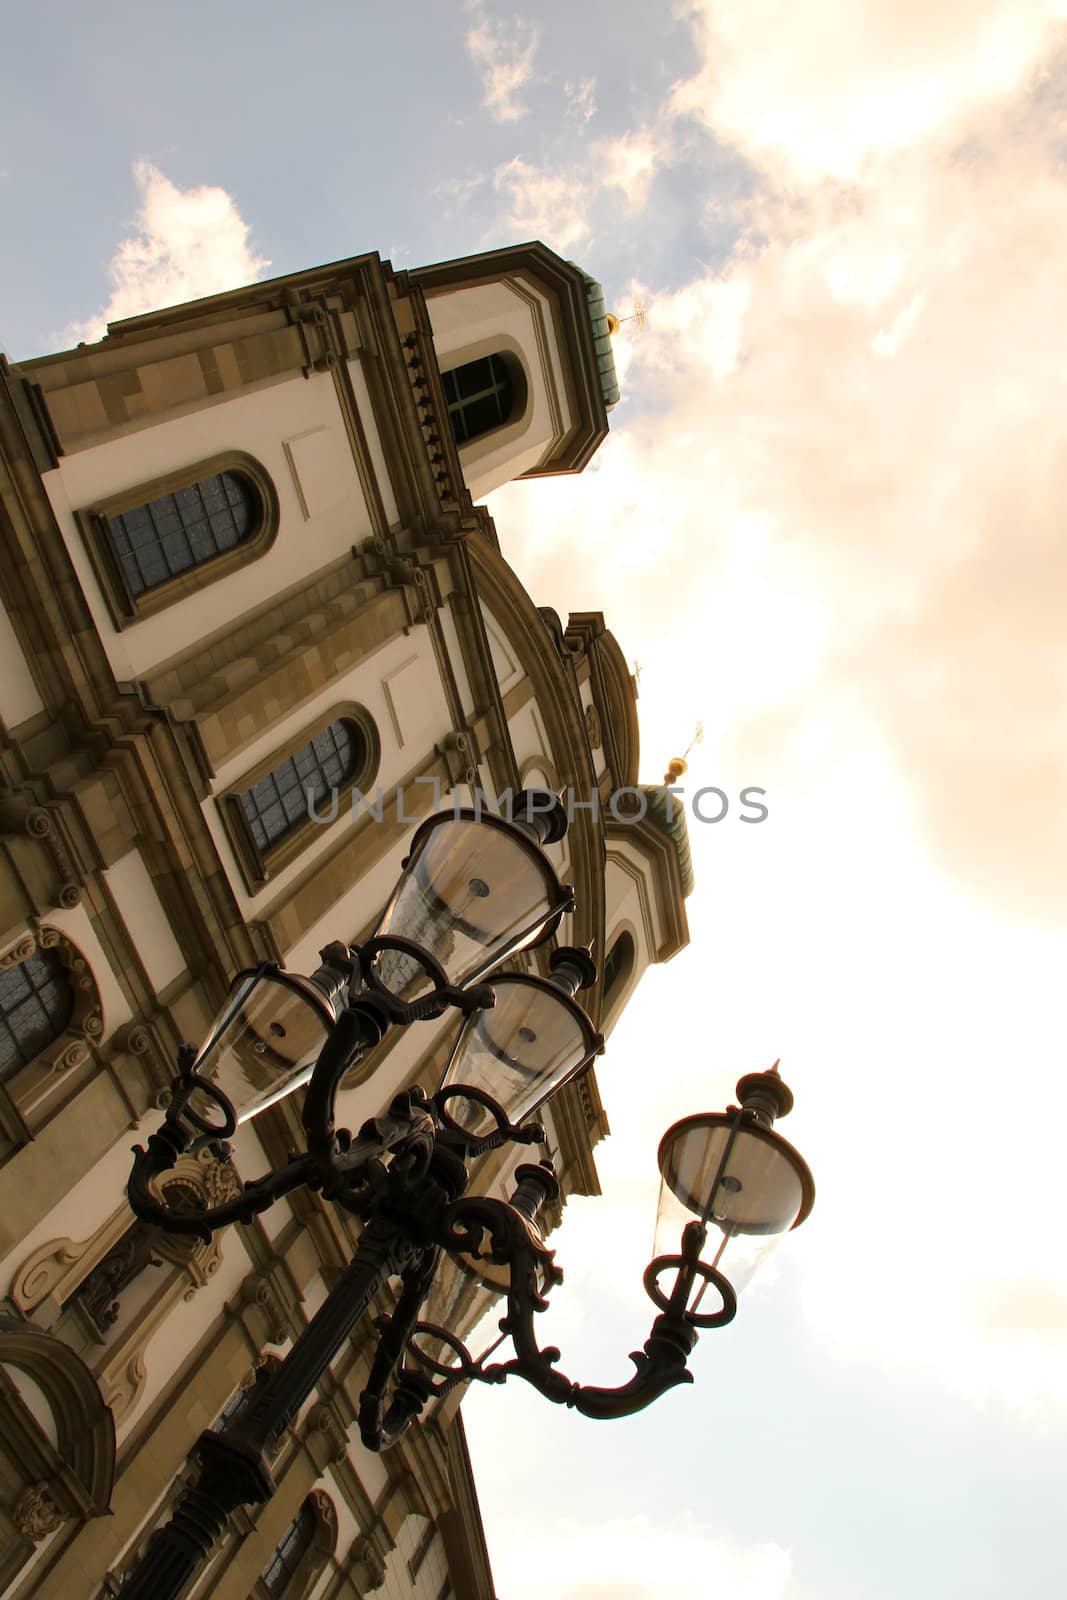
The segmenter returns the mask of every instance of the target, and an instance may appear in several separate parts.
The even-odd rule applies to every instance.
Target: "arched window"
[[[615,939],[604,962],[602,1015],[606,1018],[609,1010],[616,1005],[628,983],[634,967],[635,949],[632,935],[627,931],[622,931]]]
[[[5,1081],[31,1062],[49,1045],[63,1034],[71,1021],[75,997],[68,971],[57,948],[36,948],[24,960],[0,972],[0,1081]]]
[[[330,1497],[320,1490],[314,1490],[303,1502],[298,1513],[286,1530],[261,1576],[261,1584],[272,1600],[303,1600],[336,1547],[337,1533],[336,1511]]]
[[[255,459],[243,453],[229,452],[187,467],[74,513],[113,622],[119,628],[177,602],[265,552],[275,537],[278,524],[277,496],[269,476]]]
[[[121,563],[128,588],[134,597],[210,560],[252,536],[259,518],[259,498],[250,480],[238,471],[221,471],[107,518],[108,533]]]
[[[514,363],[500,354],[491,354],[441,373],[450,424],[457,444],[462,445],[509,422],[515,410],[518,397]]]
[[[377,774],[381,750],[376,723],[362,706],[345,701],[332,708],[257,767],[245,771],[227,792],[218,796],[219,811],[248,891],[254,894],[293,861],[326,826],[350,807],[355,790],[367,794]]]
[[[261,1578],[272,1597],[280,1597],[297,1571],[314,1538],[316,1526],[316,1517],[309,1500],[304,1500],[296,1517],[286,1530]]]
[[[366,739],[358,725],[344,718],[332,723],[241,794],[241,803],[254,839],[260,851],[266,853],[309,815],[309,810],[366,764]]]

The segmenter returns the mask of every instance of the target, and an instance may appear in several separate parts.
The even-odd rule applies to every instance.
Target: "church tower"
[[[269,960],[308,974],[326,942],[364,937],[390,894],[413,825],[442,803],[544,783],[583,802],[552,860],[577,897],[557,942],[592,946],[601,975],[582,1003],[608,1032],[645,967],[687,942],[688,845],[654,791],[639,789],[636,693],[621,650],[597,612],[559,620],[524,591],[480,499],[513,478],[581,470],[604,437],[616,391],[602,292],[581,270],[536,243],[402,273],[371,253],[113,324],[102,341],[0,369],[0,1592],[24,1600],[111,1593],[171,1504],[195,1442],[297,1338],[354,1251],[357,1223],[307,1190],[189,1250],[147,1234],[124,1201],[130,1145],[153,1130],[170,1089],[179,1043],[203,1039],[236,970]],[[354,1428],[372,1331],[362,1329],[289,1430],[273,1470],[278,1493],[231,1530],[197,1593],[225,1600],[411,1593],[421,1600],[492,1600],[493,1588],[455,1393],[382,1457],[362,1449]],[[174,1174],[189,1203],[231,1195],[302,1143],[297,1094],[241,1127],[225,1160],[205,1150]],[[408,1085],[434,1086],[455,1034],[448,1018],[395,1031],[342,1095],[344,1121],[356,1128]],[[608,1122],[592,1070],[546,1108],[547,1146],[567,1194],[599,1192],[593,1151]],[[467,1327],[493,1302],[492,1280],[457,1285],[456,1312]],[[475,1187],[506,1193],[517,1154],[485,1159]],[[520,969],[547,973],[548,948],[515,958]]]

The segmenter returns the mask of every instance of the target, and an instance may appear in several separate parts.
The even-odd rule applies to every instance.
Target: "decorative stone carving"
[[[36,939],[32,933],[27,932],[22,935],[0,955],[0,971],[6,970],[22,963],[32,955],[36,946]]]
[[[15,1506],[13,1515],[18,1528],[25,1537],[36,1543],[60,1527],[65,1519],[49,1493],[46,1485],[40,1483],[31,1486],[23,1492]]]
[[[278,1344],[283,1343],[289,1335],[288,1319],[285,1306],[269,1271],[263,1270],[248,1275],[242,1286],[241,1297],[245,1303],[258,1306],[263,1312],[267,1322],[266,1342]]]
[[[590,703],[586,706],[584,720],[586,733],[591,751],[603,745],[603,733],[600,716],[595,704]]]
[[[220,1205],[238,1197],[242,1192],[243,1186],[230,1160],[222,1162],[216,1159],[208,1149],[199,1151],[196,1159],[200,1168],[199,1181],[209,1206]]]
[[[55,952],[65,970],[73,1000],[70,1019],[65,1029],[45,1047],[20,1079],[20,1108],[24,1115],[46,1100],[54,1088],[56,1078],[89,1062],[91,1055],[89,1046],[101,1040],[104,1028],[100,997],[90,968],[77,949],[59,929],[48,925],[39,925],[21,935],[0,957],[0,970],[7,970],[31,958],[36,949]]]
[[[352,1547],[350,1564],[352,1575],[356,1581],[365,1592],[373,1592],[385,1582],[385,1564],[372,1539],[365,1534],[355,1540]]]
[[[309,1496],[317,1520],[328,1530],[336,1531],[337,1526],[337,1513],[333,1502],[329,1495],[320,1490],[313,1490]]]
[[[341,1420],[332,1406],[324,1402],[319,1402],[310,1409],[307,1419],[309,1428],[323,1435],[327,1443],[330,1463],[337,1462],[345,1458],[347,1451],[347,1436]]]

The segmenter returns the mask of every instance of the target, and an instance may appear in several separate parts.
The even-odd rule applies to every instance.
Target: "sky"
[[[400,268],[536,237],[595,274],[624,322],[615,346],[623,393],[598,457],[580,478],[513,484],[490,499],[503,549],[540,605],[601,610],[639,671],[643,782],[655,782],[703,723],[685,784],[722,787],[733,803],[720,823],[689,819],[697,887],[688,904],[691,947],[644,979],[597,1069],[613,1133],[597,1150],[604,1197],[571,1201],[554,1242],[566,1278],[541,1329],[580,1382],[622,1382],[652,1320],[639,1280],[652,1249],[659,1135],[677,1116],[727,1105],[737,1076],[780,1058],[797,1106],[783,1130],[813,1166],[816,1209],[744,1294],[732,1325],[703,1335],[690,1363],[697,1381],[632,1420],[594,1424],[513,1383],[470,1396],[464,1407],[499,1599],[970,1600],[1063,1592],[1062,1501],[1067,1433],[1067,1265],[1063,1245],[1063,900],[1067,873],[1063,505],[1067,488],[1067,275],[1067,4],[1062,0],[695,0],[683,5],[346,4],[312,0],[286,19],[241,0],[183,7],[57,4],[8,12],[0,105],[0,346],[15,360],[102,333],[105,320],[375,248]],[[746,826],[735,798],[746,785],[766,789],[767,821]]]

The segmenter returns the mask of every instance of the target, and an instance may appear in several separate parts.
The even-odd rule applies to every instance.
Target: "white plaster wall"
[[[186,964],[139,850],[135,848],[102,873],[157,994],[185,970]]]
[[[466,482],[474,499],[479,500],[504,483],[541,464],[559,436],[571,426],[558,340],[548,299],[523,279],[521,295],[516,280],[505,279],[475,287],[448,290],[431,296],[428,303],[439,366],[445,370],[464,363],[465,353],[488,339],[508,335],[524,353],[528,387],[526,425],[520,434],[487,453],[481,440],[475,460],[470,446],[459,449]]]
[[[294,584],[341,555],[374,531],[330,375],[300,377],[181,416],[66,456],[43,480],[115,675],[121,681],[136,678]],[[272,477],[279,500],[280,526],[273,546],[260,558],[157,614],[115,632],[71,512],[228,450],[247,452],[258,460]],[[361,420],[379,460],[382,454],[369,408]],[[394,504],[387,482],[383,487],[387,504]]]
[[[475,700],[465,665],[458,631],[451,609],[444,605],[438,612],[438,620],[442,631],[445,649],[450,662],[465,718],[469,718],[475,709]]]
[[[250,1259],[236,1227],[228,1227],[220,1232],[221,1259],[217,1270],[205,1285],[196,1289],[186,1303],[178,1306],[165,1318],[149,1340],[144,1353],[146,1380],[135,1405],[130,1407],[115,1425],[119,1448],[145,1412],[172,1384],[176,1373],[222,1314],[226,1301],[236,1294],[250,1269]],[[130,1285],[124,1296],[133,1306],[135,1289],[150,1282],[149,1270]],[[202,1426],[210,1426],[216,1419],[204,1416]],[[167,1274],[157,1270],[156,1276],[161,1282]]]
[[[377,724],[381,748],[380,768],[369,798],[374,800],[374,787],[390,798],[395,787],[452,727],[429,630],[421,623],[382,646],[345,677],[338,678],[220,768],[212,784],[212,796],[220,794],[340,701],[352,700],[364,706]],[[245,919],[252,920],[312,866],[317,856],[333,847],[342,831],[354,826],[351,804],[343,805],[338,797],[337,818],[317,824],[316,836],[292,863],[253,896],[246,891],[213,797],[203,804],[204,815]],[[379,901],[365,878],[361,884],[364,908],[354,924],[346,927],[342,906],[335,905],[329,919],[340,930],[329,937],[351,937],[384,902],[392,881]],[[328,817],[333,806],[327,797],[316,810],[319,817]],[[409,810],[418,804],[417,789],[409,797]],[[287,963],[300,965],[290,952]],[[362,806],[358,815],[364,820],[367,811]]]
[[[635,950],[634,968],[620,997],[612,999],[612,1023],[617,1018],[649,964],[653,962],[663,936],[654,895],[654,879],[650,865],[639,850],[613,837],[609,843],[605,884],[605,948],[601,955],[601,961],[610,950],[620,929],[626,927],[634,936]]]
[[[6,609],[0,604],[0,719],[9,731],[28,718],[41,712],[44,708]]]
[[[502,696],[507,694],[524,678],[525,672],[519,653],[510,640],[503,626],[483,602],[481,608],[486,628],[494,672]]]
[[[128,1129],[122,1135],[94,1167],[0,1260],[0,1293],[9,1294],[12,1277],[26,1259],[40,1246],[55,1239],[69,1239],[77,1243],[91,1237],[122,1202],[132,1166],[131,1146],[135,1141]],[[153,1113],[145,1133],[150,1132],[160,1114]]]

